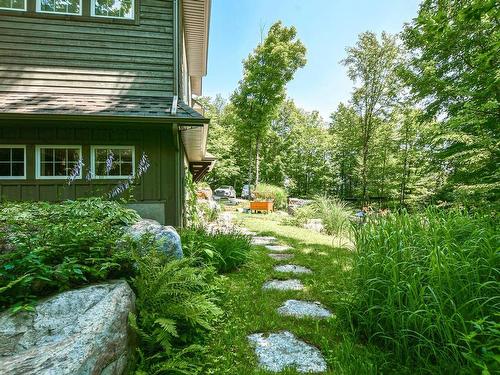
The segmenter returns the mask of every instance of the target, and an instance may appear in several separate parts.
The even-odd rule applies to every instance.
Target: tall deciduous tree
[[[306,61],[305,55],[306,48],[297,37],[297,33],[294,27],[284,27],[280,21],[272,25],[264,41],[257,46],[244,62],[244,69],[243,78],[231,98],[236,113],[245,125],[239,129],[249,139],[248,144],[250,156],[254,151],[255,175],[255,183],[259,183],[259,166],[262,141],[278,111],[280,105],[284,100],[286,95],[285,86],[293,77],[298,68],[305,66]]]
[[[361,155],[360,168],[362,191],[362,198],[365,203],[368,199],[369,160],[373,137],[379,124],[390,112],[397,93],[398,83],[396,71],[399,53],[395,38],[383,32],[380,41],[372,31],[360,34],[357,45],[347,49],[347,56],[342,62],[348,69],[348,76],[355,84],[352,100],[352,106],[359,116],[361,132],[361,145],[362,151]]]
[[[413,22],[405,27],[403,38],[407,47],[412,52],[408,69],[404,72],[406,80],[428,117],[438,116],[442,121],[441,141],[445,146],[439,155],[447,161],[449,176],[448,180],[449,190],[455,193],[467,193],[475,197],[485,196],[494,199],[500,185],[500,175],[498,165],[500,158],[500,92],[499,88],[500,54],[500,12],[497,0],[424,0],[420,7],[418,15]]]

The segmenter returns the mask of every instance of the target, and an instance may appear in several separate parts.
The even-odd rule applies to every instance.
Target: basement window
[[[91,15],[98,17],[116,18],[123,19],[134,19],[134,0],[91,0]]]
[[[36,146],[36,179],[65,179],[72,176],[77,179],[81,179],[82,170],[81,169],[82,151],[80,146],[64,146],[60,145],[54,146]]]
[[[26,0],[0,0],[0,9],[25,11],[26,9]]]
[[[37,12],[44,13],[64,14],[75,15],[81,15],[81,0],[36,0],[36,8]]]
[[[25,146],[15,145],[0,145],[0,179],[26,179],[26,150]]]
[[[128,178],[135,175],[135,148],[132,146],[91,146],[91,167],[92,177],[99,179],[113,179]]]

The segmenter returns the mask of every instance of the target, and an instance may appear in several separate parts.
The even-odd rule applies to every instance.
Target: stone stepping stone
[[[319,318],[327,318],[332,316],[332,313],[321,305],[321,303],[317,302],[311,302],[296,300],[291,299],[286,301],[282,306],[278,308],[278,313],[282,315],[288,316],[292,316],[300,318],[302,317]]]
[[[266,248],[267,249],[271,251],[278,252],[283,252],[292,249],[292,247],[285,245],[267,245]]]
[[[289,260],[293,258],[294,256],[294,254],[290,254],[274,253],[270,253],[267,255],[277,261],[284,260]]]
[[[276,241],[276,239],[277,238],[268,236],[269,237],[258,236],[256,236],[252,238],[252,242],[250,242],[254,245],[268,245]]]
[[[257,236],[257,233],[253,231],[251,231],[247,228],[239,228],[239,232],[242,234],[254,237],[255,236]]]
[[[261,333],[257,333],[247,336],[248,340],[255,349],[259,364],[262,368],[271,372],[280,372],[288,368],[294,368],[300,373],[319,373],[327,370],[327,365],[319,349],[302,341],[297,339],[291,332],[286,331],[278,333],[272,333],[266,337]]]
[[[308,268],[296,265],[286,264],[288,265],[279,265],[274,267],[274,270],[278,272],[289,273],[294,273],[299,274],[308,273],[306,274],[312,273],[312,270],[308,269]]]
[[[290,290],[301,290],[305,289],[301,281],[296,279],[291,279],[287,280],[271,280],[264,283],[263,288],[263,289],[268,290],[281,290],[285,291]]]

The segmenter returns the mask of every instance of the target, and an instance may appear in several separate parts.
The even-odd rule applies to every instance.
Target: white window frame
[[[108,18],[126,20],[134,20],[135,18],[135,0],[131,0],[131,11],[132,13],[130,18],[128,17],[107,16],[105,15],[97,15],[95,14],[95,10],[96,0],[92,0],[90,1],[91,5],[91,16],[93,17]]]
[[[36,174],[35,172],[36,179],[43,180],[66,180],[70,176],[41,176],[41,149],[47,148],[58,149],[67,149],[69,148],[78,149],[79,155],[80,160],[83,160],[82,147],[81,145],[37,145],[35,148],[35,160],[36,168],[35,166]],[[76,176],[75,179],[82,180],[82,169],[80,169],[79,175]]]
[[[0,148],[9,148],[7,149],[16,148],[22,148],[24,151],[24,175],[22,176],[1,176],[0,174],[0,180],[26,180],[27,176],[27,160],[26,145],[12,144],[0,144]],[[12,161],[9,163],[12,164]]]
[[[52,11],[45,11],[41,10],[41,0],[36,0],[36,12],[39,13],[58,14],[62,15],[66,15],[81,16],[82,14],[82,0],[79,0],[79,13],[58,12]],[[25,0],[26,3],[27,0]]]
[[[0,10],[4,10],[17,11],[26,11],[27,9],[27,1],[29,0],[24,0],[24,7],[23,9],[11,8],[4,7],[0,7]]]
[[[136,173],[136,168],[135,163],[136,165],[135,154],[135,145],[93,145],[90,149],[91,154],[90,158],[91,164],[90,172],[91,170],[91,177],[94,179],[109,179],[113,180],[130,178],[130,176],[135,177]],[[132,175],[109,176],[97,175],[96,172],[96,167],[95,150],[99,149],[117,149],[132,150]]]

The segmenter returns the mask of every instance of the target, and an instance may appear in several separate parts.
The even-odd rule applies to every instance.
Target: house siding
[[[57,201],[95,196],[106,196],[121,180],[76,179],[69,187],[65,180],[44,180],[35,178],[35,145],[77,145],[82,146],[83,161],[85,165],[82,175],[86,176],[90,163],[90,146],[95,145],[135,145],[136,167],[143,153],[147,155],[151,166],[134,187],[122,195],[127,198],[132,192],[135,204],[155,205],[163,210],[166,225],[182,226],[183,190],[178,181],[183,177],[179,170],[178,134],[174,130],[176,125],[160,126],[142,124],[142,125],[122,123],[114,125],[99,123],[90,124],[82,122],[58,124],[48,121],[26,122],[28,121],[6,122],[0,121],[0,144],[15,144],[26,145],[27,176],[25,180],[0,180],[0,199],[11,201]]]
[[[123,95],[153,97],[171,97],[173,93],[174,62],[173,57],[173,0],[139,0],[139,12],[136,22],[122,23],[85,18],[74,16],[69,19],[53,17],[49,15],[12,13],[0,12],[0,92],[15,92],[49,94]],[[33,4],[35,0],[28,0],[29,4]]]

